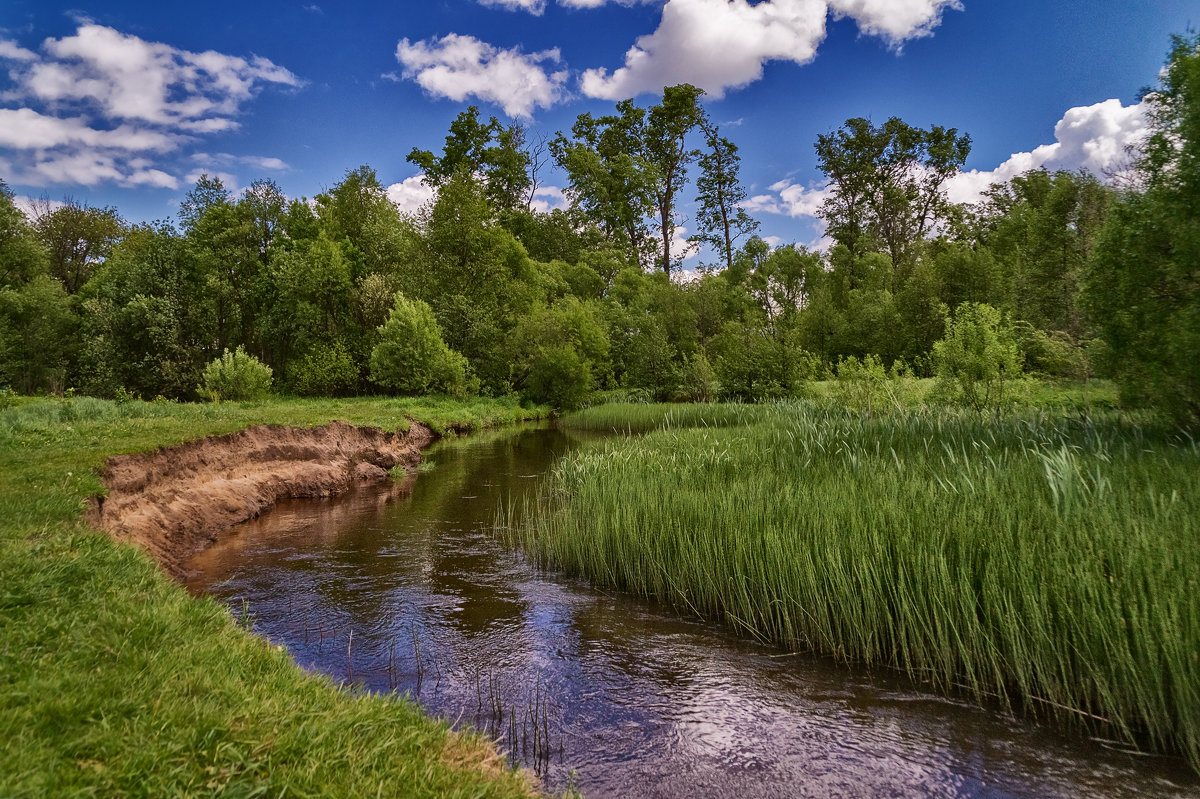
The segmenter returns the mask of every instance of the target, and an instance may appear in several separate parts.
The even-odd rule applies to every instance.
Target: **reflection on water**
[[[1200,783],[1176,760],[1130,755],[1057,734],[995,711],[921,693],[891,676],[869,675],[812,657],[791,655],[734,638],[716,625],[674,616],[652,605],[534,570],[522,556],[497,542],[490,531],[499,503],[528,493],[558,454],[587,443],[551,428],[525,429],[444,442],[428,454],[436,469],[393,486],[361,490],[337,500],[291,501],[237,530],[189,563],[191,589],[248,609],[260,634],[286,646],[300,664],[376,690],[407,692],[435,714],[485,730],[518,760],[539,771],[552,791],[574,781],[588,797],[920,797],[1140,797],[1200,796]]]

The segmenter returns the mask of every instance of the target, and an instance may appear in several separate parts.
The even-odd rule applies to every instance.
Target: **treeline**
[[[370,167],[356,168],[311,201],[287,199],[272,181],[257,181],[235,198],[217,179],[203,177],[187,195],[176,221],[127,226],[114,208],[45,204],[30,220],[0,191],[0,385],[23,393],[77,391],[102,396],[197,398],[209,363],[237,347],[271,369],[277,392],[327,396],[424,390],[508,394],[570,407],[603,388],[655,399],[769,398],[802,392],[806,382],[867,362],[925,377],[940,369],[936,353],[961,312],[989,329],[974,345],[1014,347],[1024,371],[1079,380],[1097,373],[1118,379],[1126,400],[1160,406],[1182,421],[1200,419],[1200,222],[1200,56],[1193,36],[1177,38],[1150,102],[1152,134],[1118,182],[1079,173],[1033,171],[993,188],[973,207],[949,203],[944,184],[965,164],[971,140],[953,129],[854,119],[815,142],[818,164],[830,183],[820,213],[835,244],[826,252],[766,244],[746,209],[737,148],[703,112],[700,91],[687,85],[666,88],[661,103],[645,108],[624,100],[607,116],[580,115],[570,132],[533,142],[525,128],[482,119],[473,106],[452,122],[442,153],[414,150],[410,155],[437,198],[414,216],[399,213]],[[672,280],[678,273],[680,207],[694,200],[693,237],[712,261],[695,280]],[[541,173],[551,159],[567,174],[569,208],[533,211]]]

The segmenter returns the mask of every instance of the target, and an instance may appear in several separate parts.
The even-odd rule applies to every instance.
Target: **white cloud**
[[[386,195],[401,212],[409,214],[415,214],[424,206],[435,198],[436,194],[435,190],[424,182],[423,173],[407,178],[402,182],[389,185],[386,190]]]
[[[1127,148],[1142,141],[1149,134],[1146,103],[1124,106],[1119,100],[1111,99],[1091,106],[1076,107],[1067,111],[1055,127],[1055,142],[1040,146],[1029,152],[1016,153],[995,169],[986,171],[974,170],[957,175],[947,183],[947,192],[952,201],[961,203],[976,202],[990,185],[1003,182],[1032,169],[1043,168],[1053,171],[1062,170],[1073,171],[1082,169],[1101,176],[1108,169],[1119,167],[1127,157]]]
[[[0,147],[24,150],[45,150],[67,146],[80,146],[118,150],[164,152],[176,149],[183,139],[179,136],[149,129],[123,125],[111,130],[102,130],[91,127],[84,117],[57,117],[41,114],[29,108],[11,109],[0,108]]]
[[[36,53],[21,47],[15,42],[8,40],[0,40],[0,59],[26,62],[36,60],[37,56]]]
[[[828,195],[828,187],[818,185],[805,187],[784,179],[769,186],[769,193],[751,196],[744,205],[749,213],[768,213],[788,216],[795,218],[815,218],[822,204]]]
[[[701,87],[714,97],[722,97],[726,89],[742,87],[761,78],[766,61],[783,60],[804,64],[812,59],[825,35],[828,15],[853,17],[864,34],[883,36],[895,48],[906,39],[928,35],[939,22],[943,9],[959,7],[957,0],[768,0],[752,5],[746,0],[667,0],[658,29],[642,37],[626,53],[624,65],[611,73],[603,68],[587,70],[581,78],[581,89],[586,96],[612,100],[661,91],[663,86],[687,82]]]
[[[568,203],[564,193],[558,186],[546,186],[536,189],[531,205],[533,211],[546,213],[552,210],[566,208]]]
[[[500,8],[511,11],[526,11],[532,14],[539,16],[544,12],[546,4],[546,0],[478,0],[481,5]]]
[[[852,17],[863,34],[878,36],[887,40],[891,46],[898,48],[905,40],[931,35],[934,28],[940,24],[943,12],[948,9],[961,10],[962,6],[959,0],[829,0],[830,11],[837,17]]]
[[[36,60],[26,72],[17,75],[17,82],[27,95],[46,102],[79,102],[98,106],[106,118],[137,120],[163,125],[209,124],[211,118],[228,118],[265,83],[299,87],[302,81],[292,73],[257,55],[249,59],[208,51],[197,53],[151,42],[92,23],[81,24],[74,36],[46,40],[42,47],[54,60]]]
[[[6,177],[15,184],[42,186],[57,184],[93,185],[108,181],[124,186],[178,188],[180,181],[165,161],[197,137],[236,129],[241,108],[266,85],[297,87],[303,83],[293,73],[264,58],[231,56],[213,51],[193,52],[131,36],[84,20],[72,36],[45,39],[38,52],[22,48],[14,42],[0,39],[0,59],[8,61],[12,88],[0,95],[0,108],[0,149],[9,151],[4,161]],[[264,169],[287,169],[282,160],[266,158],[243,162]]]
[[[247,166],[260,170],[284,172],[291,170],[291,166],[279,158],[259,156],[238,156],[227,153],[214,153],[199,152],[191,155],[190,160],[200,165],[223,168],[228,168],[236,166]]]
[[[470,36],[450,34],[441,38],[411,42],[406,37],[398,43],[396,57],[404,67],[404,77],[415,81],[431,94],[461,102],[470,96],[499,105],[511,117],[529,117],[535,108],[548,108],[563,97],[567,71],[548,73],[542,62],[558,63],[561,59],[558,49],[526,54],[518,48],[501,49]]]

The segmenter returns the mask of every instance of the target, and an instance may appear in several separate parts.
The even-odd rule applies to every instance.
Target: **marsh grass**
[[[1031,412],[991,420],[970,412],[924,411],[868,416],[805,402],[770,406],[602,406],[566,420],[572,425],[647,432],[572,452],[558,463],[534,507],[510,510],[510,523],[522,544],[546,565],[585,575],[594,581],[671,603],[681,610],[723,620],[749,636],[795,650],[812,650],[863,663],[896,668],[941,690],[990,697],[1154,749],[1182,753],[1195,769],[1200,765],[1200,447],[1186,436],[1132,426],[1114,414],[1098,419]]]
[[[211,796],[525,796],[532,790],[482,738],[451,733],[447,724],[429,719],[408,701],[353,692],[298,668],[284,652],[240,627],[235,613],[211,600],[192,598],[137,551],[88,528],[82,519],[88,497],[102,490],[96,471],[106,455],[151,449],[259,423],[318,425],[336,419],[397,430],[416,417],[441,430],[462,430],[537,416],[512,402],[390,399],[276,401],[195,405],[81,398],[27,400],[21,397],[0,412],[0,626],[0,794],[7,796]]]

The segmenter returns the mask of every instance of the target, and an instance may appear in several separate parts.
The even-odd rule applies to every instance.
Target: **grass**
[[[565,421],[583,427],[649,432],[572,452],[557,464],[548,487],[515,526],[518,539],[545,564],[729,623],[748,635],[795,650],[812,650],[863,663],[897,668],[942,690],[993,698],[1158,750],[1180,753],[1200,771],[1200,446],[1185,435],[1136,427],[1115,413],[1093,418],[1030,410],[993,419],[969,412],[914,410],[874,416],[846,412],[815,401],[768,406],[598,406]]]
[[[318,425],[334,419],[392,429],[406,428],[411,416],[445,432],[501,424],[539,415],[508,401],[399,400],[295,401],[211,405],[129,402],[120,404],[87,398],[9,400],[0,415],[0,637],[0,796],[315,796],[512,797],[531,793],[526,777],[509,769],[484,739],[455,733],[406,700],[358,693],[297,668],[286,653],[240,628],[230,611],[213,601],[192,599],[139,552],[90,529],[81,519],[87,498],[102,489],[95,472],[107,455],[151,449],[256,424]]]

